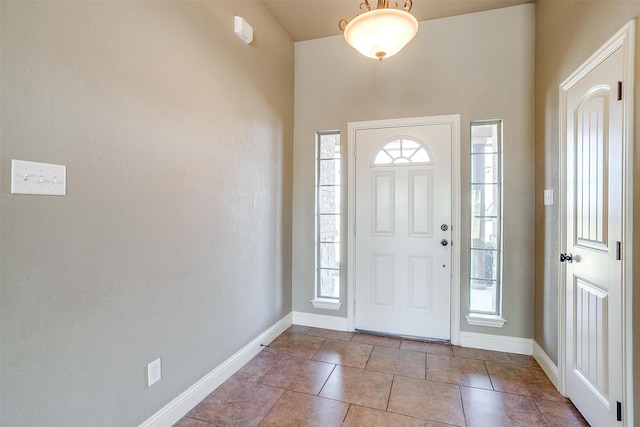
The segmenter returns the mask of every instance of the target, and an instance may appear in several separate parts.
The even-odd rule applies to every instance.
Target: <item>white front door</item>
[[[425,337],[449,340],[451,336],[450,304],[451,292],[451,222],[452,216],[451,173],[452,127],[450,123],[435,123],[426,125],[357,129],[355,136],[355,329],[408,336]]]
[[[619,48],[569,89],[566,98],[566,253],[560,255],[566,266],[566,394],[592,426],[618,426],[618,402],[622,401],[622,270],[621,242],[622,238],[623,126],[623,104],[618,98],[618,85],[622,80],[624,65],[623,49]]]

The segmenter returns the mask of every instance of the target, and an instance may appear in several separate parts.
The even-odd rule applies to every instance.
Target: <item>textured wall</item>
[[[533,266],[531,259],[534,247],[534,164],[533,116],[534,100],[534,5],[530,4],[480,13],[422,22],[417,37],[399,54],[381,62],[364,58],[345,44],[341,36],[296,43],[295,127],[294,144],[293,310],[297,311],[346,317],[346,303],[340,311],[315,310],[309,301],[313,298],[314,272],[314,133],[319,130],[340,129],[343,136],[343,157],[346,158],[347,122],[355,121],[451,114],[461,114],[462,223],[461,296],[461,326],[462,330],[529,338],[533,337]],[[508,323],[501,329],[468,326],[463,317],[468,311],[469,205],[469,146],[470,120],[504,119],[504,314]],[[343,234],[346,238],[346,197],[343,197]],[[342,302],[347,302],[346,267],[342,289]],[[342,175],[346,183],[346,166]],[[342,261],[346,266],[346,253]]]
[[[1,425],[6,426],[129,426],[139,424],[291,311],[291,197],[293,109],[293,43],[259,1],[227,2],[118,2],[1,2],[1,10],[1,228]],[[14,158],[67,165],[68,183],[66,197],[9,195],[10,160]],[[243,15],[255,29],[255,43],[248,47],[233,35],[233,14]],[[161,356],[164,379],[146,389],[146,364]]]

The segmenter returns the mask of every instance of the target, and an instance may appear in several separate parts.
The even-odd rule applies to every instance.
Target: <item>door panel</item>
[[[432,237],[432,220],[431,216],[433,200],[432,199],[432,171],[409,171],[409,237]]]
[[[620,424],[616,421],[616,401],[622,401],[622,300],[621,296],[622,276],[622,262],[616,258],[616,242],[622,240],[622,102],[617,99],[616,91],[623,74],[623,52],[620,48],[572,87],[567,94],[567,183],[567,209],[566,213],[567,233],[567,251],[573,254],[573,262],[566,265],[566,317],[567,351],[565,363],[566,373],[566,393],[590,424],[596,426],[611,426]]]
[[[391,172],[374,172],[372,175],[372,185],[373,189],[372,193],[373,219],[372,221],[373,225],[372,234],[378,236],[393,236],[395,223],[394,219],[395,199],[394,191],[395,187],[394,182],[394,174]]]

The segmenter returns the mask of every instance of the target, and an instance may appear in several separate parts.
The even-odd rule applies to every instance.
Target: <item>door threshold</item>
[[[354,332],[365,334],[393,338],[424,342],[429,342],[443,344],[451,344],[450,340],[434,338],[406,335],[390,333],[360,329],[356,328]]]

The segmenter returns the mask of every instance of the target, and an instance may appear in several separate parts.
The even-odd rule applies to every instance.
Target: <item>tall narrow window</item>
[[[471,122],[471,147],[470,151],[471,165],[470,172],[471,210],[470,280],[469,323],[473,323],[470,317],[483,318],[500,318],[501,310],[501,289],[502,217],[502,121],[497,121]],[[502,326],[504,321],[494,324],[483,323],[486,326]]]
[[[341,236],[340,232],[341,218],[340,212],[341,202],[341,172],[340,135],[338,131],[317,132],[316,197],[316,297],[312,302],[316,308],[338,309],[340,305],[339,301],[340,293],[340,252]]]

